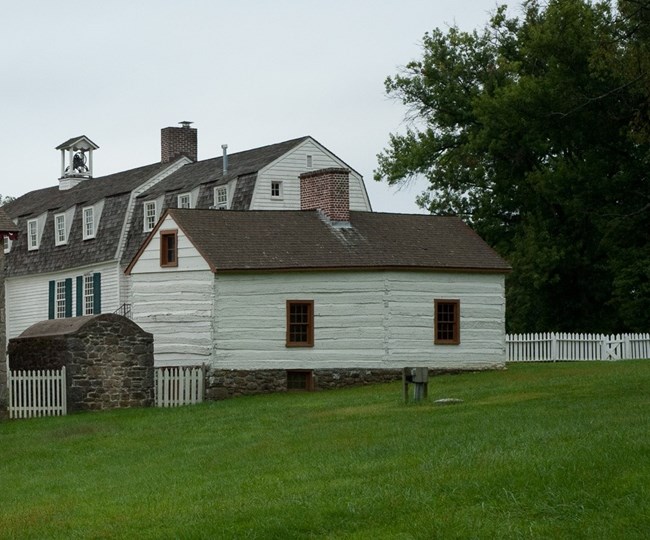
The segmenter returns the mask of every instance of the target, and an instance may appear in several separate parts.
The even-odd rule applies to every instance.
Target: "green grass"
[[[412,539],[495,538],[647,538],[650,533],[650,361],[510,365],[507,371],[432,377],[427,403],[403,405],[400,384],[315,393],[257,396],[176,409],[125,410],[0,423],[0,538],[278,538]],[[439,407],[431,402],[440,397],[462,398],[463,404]]]

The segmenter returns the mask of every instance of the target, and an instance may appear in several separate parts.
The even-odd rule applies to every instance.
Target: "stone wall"
[[[58,369],[65,364],[67,372],[67,398],[69,411],[109,409],[127,407],[144,407],[153,405],[154,392],[153,387],[153,335],[144,331],[127,318],[112,314],[39,322],[9,343],[10,369]]]
[[[287,370],[230,370],[208,369],[206,377],[206,400],[218,400],[241,396],[287,391]],[[334,369],[310,370],[313,376],[313,386],[316,391],[321,390],[366,385],[401,380],[402,374],[402,369],[360,369]]]

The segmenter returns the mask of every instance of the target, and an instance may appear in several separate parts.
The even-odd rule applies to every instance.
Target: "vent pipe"
[[[228,146],[227,144],[223,144],[221,145],[223,152],[223,157],[222,161],[223,167],[223,173],[224,177],[227,173],[228,169],[228,157],[227,150]]]

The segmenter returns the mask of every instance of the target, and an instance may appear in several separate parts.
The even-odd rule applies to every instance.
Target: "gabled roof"
[[[317,211],[230,211],[169,209],[159,222],[160,227],[166,216],[170,216],[202,255],[213,271],[348,269],[400,269],[507,273],[511,267],[469,227],[457,217],[361,212],[350,212],[350,227],[334,227]],[[129,273],[140,255],[155,233],[155,228],[127,269]]]
[[[187,164],[174,173],[139,196],[139,198],[146,199],[155,198],[166,192],[176,192],[181,193],[192,189],[199,185],[213,182],[217,184],[224,184],[232,179],[257,172],[309,138],[308,136],[298,138],[241,152],[229,154],[227,160],[227,175],[223,175],[223,156]]]
[[[97,145],[84,135],[79,135],[81,136],[74,137],[68,140],[56,147],[56,150],[64,149],[81,150],[87,150],[91,149],[95,150],[100,147]]]

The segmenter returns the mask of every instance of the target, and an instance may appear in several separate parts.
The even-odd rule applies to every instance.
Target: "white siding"
[[[195,365],[209,361],[212,347],[213,274],[203,259],[172,219],[168,217],[146,247],[131,271],[132,307],[132,319],[145,330],[154,334],[155,365]],[[160,230],[178,229],[178,267],[160,268]]]
[[[259,172],[251,204],[251,210],[293,210],[300,209],[300,196],[299,175],[306,172],[333,167],[347,167],[347,165],[338,159],[332,154],[312,140],[308,139],[298,147],[289,152],[273,163]],[[370,205],[361,176],[352,170],[350,176],[350,210],[357,210],[370,211]],[[271,199],[271,181],[281,181],[283,185],[283,195],[281,199]],[[307,167],[307,155],[312,156],[312,168]]]
[[[413,272],[312,272],[306,273],[216,275],[215,347],[213,365],[219,368],[257,369],[266,368],[395,368],[407,366],[427,366],[431,368],[476,369],[503,366],[505,361],[505,308],[503,276],[490,275]],[[315,326],[314,348],[289,348],[285,346],[286,300],[314,300]],[[437,299],[460,299],[460,345],[433,345],[433,301]]]
[[[118,282],[119,278],[119,268],[117,263],[107,263],[102,265],[73,268],[61,272],[20,277],[7,278],[5,282],[6,304],[7,338],[12,338],[17,336],[30,326],[40,321],[48,319],[49,284],[50,280],[61,280],[72,277],[73,316],[75,314],[76,284],[76,277],[84,274],[97,272],[101,273],[101,305],[103,313],[113,313],[119,306]]]

